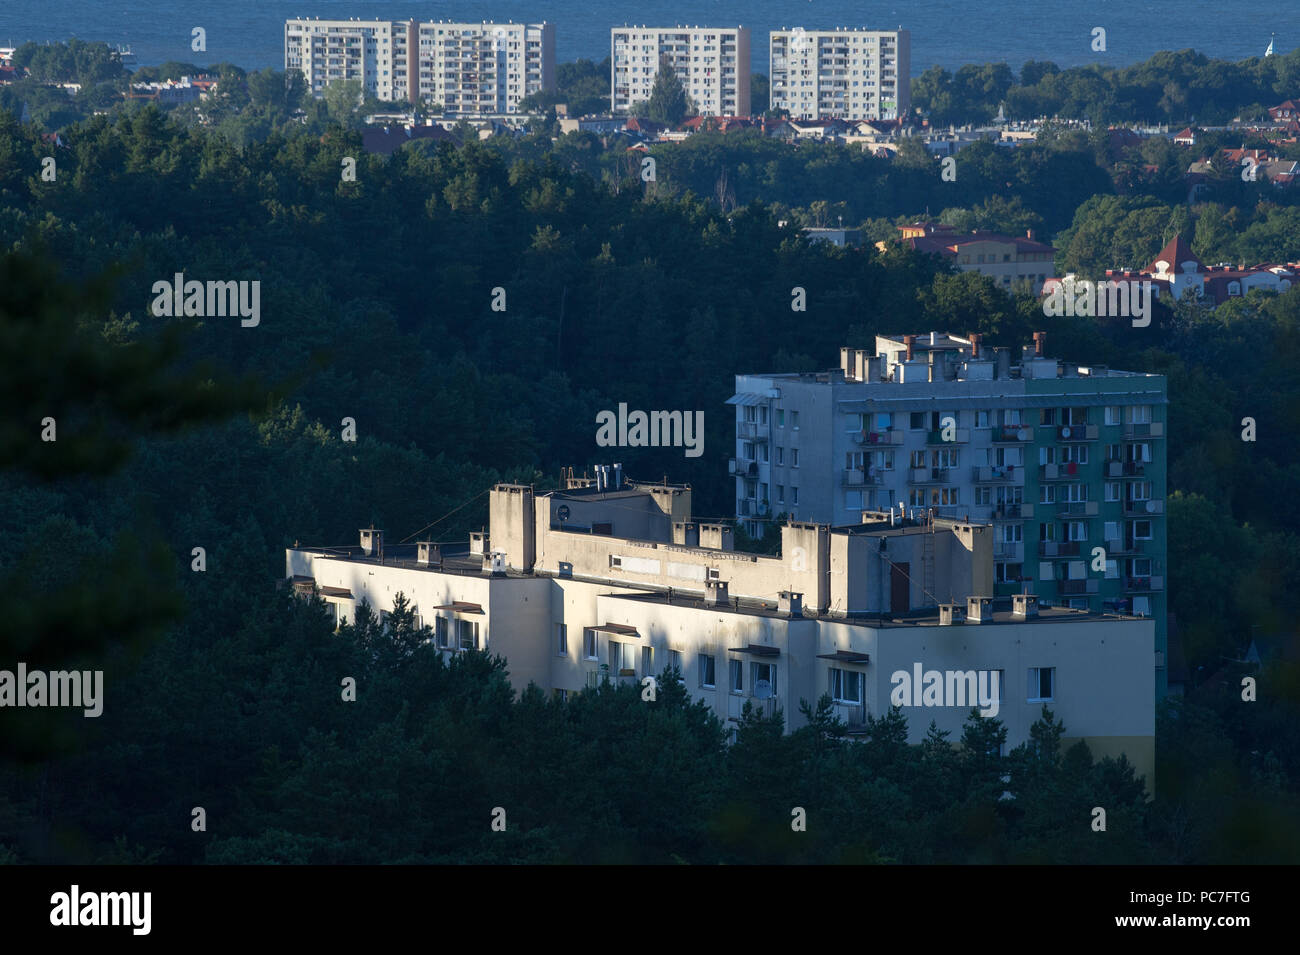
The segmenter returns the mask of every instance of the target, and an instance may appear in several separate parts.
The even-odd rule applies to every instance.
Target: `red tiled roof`
[[[1181,271],[1181,262],[1194,261],[1198,271],[1204,268],[1203,264],[1180,234],[1176,234],[1156,256],[1147,267],[1146,271],[1153,273],[1157,271],[1156,263],[1160,261],[1168,262],[1170,271]]]

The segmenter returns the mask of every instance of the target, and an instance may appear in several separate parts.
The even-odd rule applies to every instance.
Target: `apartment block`
[[[806,30],[801,27],[770,32],[770,101],[772,110],[785,109],[795,119],[887,120],[905,117],[910,110],[910,34],[908,30],[876,31],[841,28],[830,30]]]
[[[781,709],[791,731],[804,724],[798,704],[829,693],[851,736],[864,733],[868,717],[889,709],[899,673],[998,674],[997,717],[1008,725],[1008,748],[1024,741],[1044,702],[1064,719],[1072,739],[1086,739],[1095,756],[1126,754],[1149,779],[1153,763],[1154,704],[1144,663],[1151,657],[1155,624],[1147,617],[1040,606],[1033,595],[993,599],[993,524],[893,512],[866,512],[847,525],[792,522],[784,526],[779,556],[736,551],[730,526],[693,521],[689,486],[630,482],[615,468],[598,468],[595,479],[568,477],[562,490],[539,492],[527,485],[499,484],[490,491],[490,527],[455,547],[427,542],[386,547],[382,530],[363,528],[358,547],[295,546],[286,551],[286,577],[296,591],[324,599],[339,624],[354,617],[362,602],[385,615],[399,592],[407,598],[439,653],[486,651],[503,656],[515,689],[534,684],[564,697],[610,682],[644,686],[644,679],[675,667],[691,695],[734,728],[747,704],[768,716]],[[903,708],[912,742],[920,742],[932,719],[957,736],[975,701],[968,697],[941,707],[908,697]]]
[[[1114,612],[1149,617],[1155,621],[1154,679],[1159,696],[1166,692],[1166,466],[1167,388],[1164,376],[1065,363],[1046,356],[1046,334],[1036,332],[1034,345],[1020,349],[985,348],[978,337],[932,332],[927,335],[876,336],[874,351],[842,348],[840,368],[823,373],[737,375],[735,396],[736,452],[729,466],[736,484],[736,516],[755,534],[780,514],[795,520],[852,523],[864,512],[895,507],[990,523],[994,530],[994,597],[1032,592],[1043,602],[1091,612]]]
[[[1040,293],[1054,272],[1055,248],[1036,240],[1034,231],[1029,229],[1023,237],[987,231],[958,232],[953,226],[925,220],[900,227],[902,245],[913,250],[941,256],[963,271],[975,271],[990,278],[1006,291],[1023,282],[1031,286],[1035,293]],[[876,242],[877,249],[883,252],[888,242]]]
[[[381,100],[406,100],[442,103],[446,112],[470,115],[517,113],[519,101],[531,94],[555,88],[554,25],[546,23],[525,24],[488,22],[468,23],[437,21],[381,21],[298,19],[285,21],[285,67],[302,70],[312,91],[318,93],[331,81],[359,79],[365,92]]]
[[[701,116],[746,116],[750,115],[751,31],[743,26],[732,28],[695,27],[624,27],[611,29],[611,105],[614,112],[627,112],[633,104],[649,99],[662,61],[671,66]]]

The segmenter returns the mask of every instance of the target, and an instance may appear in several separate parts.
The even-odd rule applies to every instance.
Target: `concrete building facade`
[[[751,33],[747,27],[664,27],[624,26],[611,29],[611,110],[616,113],[627,113],[636,102],[649,100],[662,61],[670,65],[701,116],[746,116],[750,115]]]
[[[770,32],[770,109],[787,110],[793,119],[885,120],[905,117],[910,110],[910,34],[908,30],[880,31],[847,29],[817,30],[794,28]]]
[[[382,101],[404,100],[442,103],[446,112],[474,115],[518,112],[518,103],[526,96],[555,87],[554,25],[543,22],[530,24],[479,22],[290,19],[285,23],[285,68],[301,70],[313,94],[321,92],[330,82],[353,79],[360,81],[364,92]]]
[[[930,507],[949,517],[990,522],[994,530],[994,596],[1033,592],[1043,601],[1080,610],[1131,613],[1155,620],[1154,677],[1158,696],[1166,691],[1166,531],[1165,527],[1167,390],[1164,376],[1072,365],[1047,357],[1045,334],[1025,349],[985,349],[978,338],[935,332],[928,335],[877,336],[875,351],[841,349],[841,368],[816,374],[756,374],[736,376],[736,452],[729,466],[736,485],[736,515],[754,535],[779,514],[795,520],[851,523],[863,512],[901,506],[914,513]]]
[[[543,494],[523,485],[498,485],[491,491],[489,529],[454,548],[429,543],[385,548],[382,530],[362,529],[359,548],[293,547],[286,552],[286,575],[297,591],[322,597],[339,623],[353,618],[363,601],[382,615],[403,593],[442,654],[484,650],[504,656],[515,688],[533,683],[564,696],[610,681],[637,683],[675,667],[691,695],[734,726],[747,704],[768,716],[781,709],[791,730],[803,724],[798,705],[827,694],[852,735],[889,708],[901,673],[932,672],[944,674],[998,673],[997,715],[1008,727],[1008,748],[1024,741],[1044,702],[1063,717],[1072,738],[1086,739],[1096,756],[1125,754],[1148,777],[1153,763],[1154,708],[1143,664],[1151,656],[1155,629],[1150,619],[1039,606],[1033,596],[993,601],[993,527],[924,514],[910,520],[896,511],[864,513],[854,525],[793,523],[783,529],[779,556],[737,552],[728,526],[693,522],[688,487],[630,482],[600,469],[594,481],[570,477],[564,489]],[[956,736],[976,701],[966,696],[935,706],[916,696],[904,700],[911,742],[920,742],[932,718]]]

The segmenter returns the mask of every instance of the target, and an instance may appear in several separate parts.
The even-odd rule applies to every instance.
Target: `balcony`
[[[948,483],[950,479],[951,468],[934,468],[922,467],[920,468],[909,468],[909,483],[919,484],[938,483]]]
[[[950,441],[943,438],[944,430],[931,431],[927,433],[927,444],[934,445],[968,443],[970,439],[969,430],[965,429],[954,428],[952,432],[954,438]]]
[[[1123,433],[1126,438],[1148,438],[1163,437],[1163,422],[1151,422],[1149,423],[1125,423]]]
[[[1124,475],[1124,462],[1115,460],[1107,460],[1104,464],[1104,472],[1106,477],[1118,477]]]
[[[1134,462],[1130,461],[1123,464],[1123,476],[1139,476],[1145,473],[1145,462]]]
[[[765,441],[769,439],[770,433],[770,426],[765,423],[743,421],[737,423],[736,429],[737,437],[742,439],[761,440]]]
[[[1040,557],[1077,557],[1080,553],[1081,541],[1040,541],[1038,545],[1038,553]]]
[[[994,587],[994,597],[1005,597],[1023,593],[1034,593],[1034,588],[1033,581],[1028,579],[1020,581],[1015,581],[995,582]]]
[[[751,705],[751,711],[756,716],[771,720],[779,707],[779,702],[777,698],[760,699],[756,697],[729,694],[728,711],[729,719],[738,722],[742,720],[744,707],[747,703]]]
[[[1005,466],[974,466],[973,471],[973,479],[979,483],[1012,482],[1023,483],[1024,475],[1024,469],[1011,465]]]
[[[1018,563],[1023,561],[1023,541],[1012,542],[1004,541],[995,541],[993,548],[993,555],[995,559],[1005,560]]]
[[[757,462],[739,459],[729,459],[729,473],[735,476],[752,477],[756,477],[758,473]]]
[[[834,714],[846,724],[848,734],[861,734],[866,731],[868,715],[868,706],[848,703],[834,703]]]
[[[883,474],[873,468],[868,471],[858,468],[849,468],[842,471],[841,485],[846,487],[879,486],[883,484]]]
[[[1099,505],[1097,501],[1076,501],[1074,502],[1061,502],[1057,504],[1057,515],[1063,518],[1070,517],[1077,517],[1096,516],[1099,512]]]
[[[1085,578],[1083,579],[1067,579],[1058,581],[1058,593],[1063,596],[1068,595],[1076,595],[1095,594],[1099,592],[1099,580],[1095,578]]]
[[[1107,557],[1130,555],[1137,555],[1143,553],[1143,541],[1137,540],[1109,540],[1104,542]]]
[[[1062,426],[1057,429],[1057,436],[1060,441],[1067,442],[1079,442],[1095,440],[1099,437],[1099,429],[1097,425],[1083,424]]]
[[[856,432],[853,437],[855,443],[861,445],[902,445],[904,441],[904,431],[890,429],[883,431],[866,431]]]
[[[1004,504],[995,505],[993,511],[993,520],[1002,520],[1019,519],[1023,516],[1031,516],[1033,509],[1025,510],[1029,505],[1017,504]]]
[[[1126,501],[1124,505],[1124,515],[1158,515],[1163,513],[1163,501],[1159,500],[1138,500],[1136,501]]]
[[[1125,578],[1124,588],[1126,592],[1133,592],[1142,593],[1163,591],[1163,576],[1148,576],[1146,577],[1129,577]]]
[[[1047,480],[1056,480],[1060,479],[1060,467],[1056,464],[1045,464],[1039,466],[1039,477],[1040,481]]]
[[[1026,426],[1012,425],[1002,425],[991,428],[991,439],[993,443],[1028,443],[1033,439],[1032,430]]]

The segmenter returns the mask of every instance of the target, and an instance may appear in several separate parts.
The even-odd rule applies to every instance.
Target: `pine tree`
[[[648,112],[650,120],[676,125],[686,118],[688,110],[687,97],[681,82],[666,56],[661,57],[659,67],[648,104]]]

